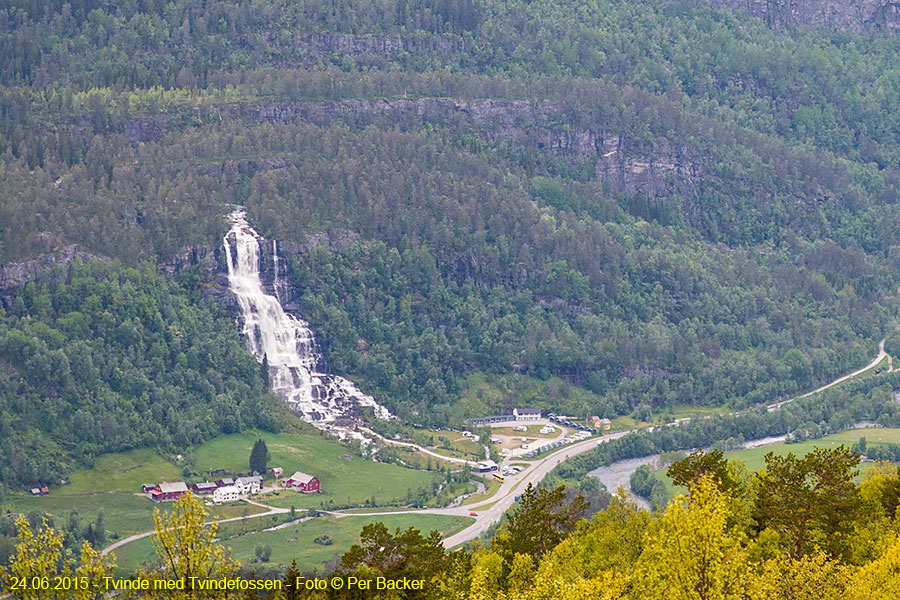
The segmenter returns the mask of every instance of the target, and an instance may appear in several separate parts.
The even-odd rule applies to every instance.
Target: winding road
[[[816,394],[850,379],[876,367],[886,356],[889,360],[888,372],[893,371],[892,361],[892,357],[886,353],[884,349],[886,338],[883,338],[879,343],[879,353],[871,363],[864,367],[847,375],[838,378],[827,384],[808,392],[790,399],[768,405],[768,411],[772,412],[786,404]]]
[[[502,517],[529,484],[537,485],[544,477],[565,460],[592,450],[602,444],[639,430],[630,429],[562,446],[544,457],[530,461],[517,458],[513,460],[530,463],[528,467],[517,474],[505,476],[504,481],[493,497],[455,507],[356,513],[336,511],[321,511],[339,518],[399,514],[429,514],[467,517],[473,512],[477,512],[473,523],[462,530],[447,537],[443,541],[445,548],[451,548],[477,538]],[[889,360],[888,372],[893,371],[892,358],[884,351],[885,339],[881,339],[877,357],[865,367],[836,379],[811,391],[790,399],[767,405],[770,413],[788,403],[816,394],[862,374],[876,367],[886,356]],[[416,448],[426,454],[442,460],[455,463],[472,464],[472,461],[444,456],[414,444],[386,439],[374,432],[367,431],[390,444]],[[269,511],[246,516],[217,520],[221,523],[288,513],[289,509],[271,507],[257,501],[248,501]],[[151,536],[155,531],[149,531],[124,538],[103,549],[101,553],[106,554],[131,542]],[[681,423],[689,419],[682,418],[662,426]],[[480,511],[479,506],[489,506]]]
[[[274,507],[250,500],[245,500],[250,504],[268,509],[268,511],[251,515],[209,521],[207,524],[232,522],[241,520],[275,515],[289,513],[291,509]],[[121,539],[102,550],[100,555],[104,555],[115,550],[120,547],[137,540],[149,537],[157,532],[153,530],[140,533]]]

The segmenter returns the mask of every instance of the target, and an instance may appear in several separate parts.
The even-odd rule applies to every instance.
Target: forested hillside
[[[883,31],[773,30],[766,22],[694,2],[402,0],[307,2],[10,2],[0,17],[0,263],[57,251],[68,243],[128,264],[168,264],[184,247],[219,247],[230,205],[246,205],[252,225],[283,248],[296,305],[318,333],[331,369],[351,377],[402,418],[445,426],[468,416],[456,407],[469,374],[518,372],[544,381],[554,375],[593,394],[570,399],[564,386],[543,406],[577,414],[644,415],[673,403],[750,405],[794,394],[865,363],[894,324],[900,252],[900,121],[900,38]],[[66,314],[44,315],[4,302],[5,319],[60,319]],[[202,278],[181,282],[194,310],[215,312],[198,299]],[[483,411],[503,409],[502,400],[484,400]]]
[[[78,259],[64,282],[60,272],[21,288],[9,300],[9,310],[0,313],[0,452],[4,458],[0,467],[0,481],[15,488],[30,483],[57,484],[75,461],[88,465],[100,453],[147,446],[177,455],[222,432],[230,433],[258,427],[276,431],[282,424],[283,410],[279,401],[268,393],[257,362],[246,352],[233,326],[174,282],[168,282],[147,264],[138,269],[95,261],[83,266]]]

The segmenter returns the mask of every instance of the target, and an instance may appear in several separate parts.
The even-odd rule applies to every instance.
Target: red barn
[[[176,500],[181,496],[188,492],[187,485],[183,482],[161,482],[151,494],[151,498],[155,501],[172,501]]]
[[[316,477],[300,472],[295,472],[290,478],[284,479],[281,483],[283,487],[306,493],[320,493],[320,482]]]
[[[194,493],[199,494],[212,494],[218,487],[216,483],[212,482],[202,482],[200,483],[195,483],[191,486]]]

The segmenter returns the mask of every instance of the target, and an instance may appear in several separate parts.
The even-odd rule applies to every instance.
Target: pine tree
[[[301,572],[297,569],[296,560],[295,558],[288,569],[285,573],[282,582],[284,587],[283,600],[299,600],[302,596],[301,592],[305,590],[295,588],[297,579],[301,576]]]
[[[266,354],[264,354],[260,369],[261,377],[267,388],[270,387],[268,358]]]
[[[266,444],[262,439],[258,439],[255,443],[252,449],[249,461],[251,471],[261,474],[265,474],[269,457],[269,456]]]
[[[98,514],[94,524],[94,530],[95,546],[100,546],[106,542],[106,533],[104,519],[102,510]]]

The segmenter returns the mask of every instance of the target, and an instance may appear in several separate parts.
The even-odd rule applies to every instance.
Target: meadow
[[[829,435],[818,439],[788,444],[780,443],[743,450],[725,452],[726,458],[737,458],[744,462],[751,473],[759,470],[765,467],[765,457],[769,452],[782,456],[792,453],[800,458],[816,448],[825,448],[832,449],[842,445],[848,448],[862,437],[866,438],[867,446],[875,446],[888,443],[900,444],[900,429],[894,428],[863,428],[847,430]],[[653,472],[654,476],[664,481],[670,499],[676,494],[686,492],[683,487],[675,486],[666,474],[666,469],[660,469]],[[865,463],[861,463],[858,470],[860,475],[869,465]]]
[[[255,551],[257,546],[268,545],[272,551],[269,561],[259,566],[267,566],[289,564],[295,559],[301,572],[308,572],[321,567],[327,561],[349,549],[352,544],[358,543],[361,530],[368,523],[383,522],[392,533],[398,528],[403,529],[414,527],[426,535],[433,529],[444,535],[455,532],[468,525],[473,520],[466,517],[409,514],[405,515],[366,516],[337,518],[324,516],[274,531],[261,531],[225,540],[221,543],[230,549],[233,557],[245,564],[255,562]],[[123,575],[132,573],[139,568],[151,566],[157,558],[150,539],[145,538],[122,547],[116,553],[118,572]],[[314,540],[326,534],[333,542],[328,545],[317,544]]]
[[[474,520],[469,518],[438,515],[384,515],[376,516],[344,517],[340,518],[328,517],[318,518],[276,531],[256,533],[229,540],[227,544],[231,549],[234,557],[245,563],[255,559],[255,548],[260,545],[268,545],[273,549],[269,564],[287,564],[296,559],[300,571],[308,571],[319,566],[336,554],[345,552],[353,543],[358,543],[361,530],[367,523],[382,522],[392,533],[398,528],[404,530],[413,526],[427,536],[431,530],[437,530],[444,536],[462,529]],[[314,539],[324,535],[329,536],[334,542],[330,545],[315,544]]]
[[[71,510],[77,511],[83,522],[93,521],[102,510],[109,539],[113,539],[153,529],[153,508],[167,509],[168,504],[156,505],[140,493],[142,484],[182,480],[185,467],[198,474],[189,481],[205,480],[209,471],[222,469],[230,473],[243,473],[249,470],[248,460],[253,443],[260,438],[266,441],[270,455],[269,466],[281,466],[287,476],[297,470],[315,475],[322,483],[322,493],[309,495],[283,490],[258,498],[264,502],[284,508],[318,508],[332,503],[339,506],[360,505],[374,497],[377,504],[390,505],[405,502],[408,490],[431,486],[437,474],[367,460],[340,444],[315,434],[249,432],[219,437],[200,446],[180,462],[146,449],[104,455],[97,458],[92,468],[73,471],[66,485],[52,488],[48,497],[32,497],[24,492],[10,493],[3,505],[7,511],[28,513],[34,511],[49,514],[58,528],[65,523]],[[241,516],[246,506],[231,505],[211,508],[211,513],[218,517]],[[254,514],[264,509],[247,505],[248,514]],[[271,486],[275,479],[267,477],[265,484]]]
[[[337,505],[360,504],[375,497],[376,504],[390,504],[405,501],[408,490],[431,485],[437,474],[376,462],[362,458],[347,448],[335,442],[316,435],[247,433],[219,437],[195,449],[194,456],[197,471],[223,469],[232,472],[248,470],[248,458],[254,442],[260,438],[266,442],[270,456],[269,467],[282,466],[286,477],[298,470],[313,475],[320,479],[322,493],[309,495],[283,491],[271,503],[266,496],[265,502],[275,506],[303,508],[319,508],[330,501]]]

